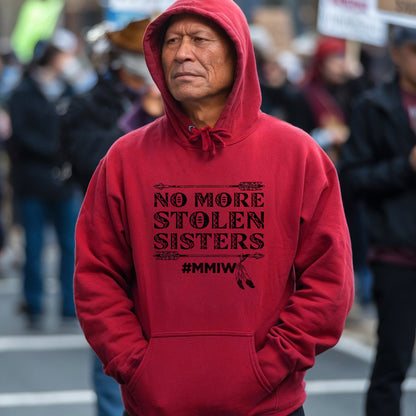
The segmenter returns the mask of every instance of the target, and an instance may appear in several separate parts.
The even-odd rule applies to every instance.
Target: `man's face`
[[[416,93],[416,42],[407,42],[400,46],[393,48],[392,53],[392,58],[399,72],[399,76],[402,87],[407,91],[411,93]]]
[[[234,51],[230,41],[220,29],[205,19],[192,15],[183,15],[174,18],[167,30],[162,47],[162,62],[165,78],[169,91],[175,99],[185,105],[189,104],[204,103],[212,105],[224,105],[234,81],[235,64]]]

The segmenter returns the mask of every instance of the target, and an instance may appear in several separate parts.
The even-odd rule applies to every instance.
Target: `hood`
[[[247,21],[241,9],[231,0],[178,0],[148,26],[143,42],[144,51],[147,65],[152,76],[161,93],[165,108],[165,116],[176,133],[175,138],[185,147],[201,147],[205,150],[213,149],[206,141],[206,137],[214,133],[211,141],[222,144],[226,146],[242,140],[251,133],[259,116],[261,96],[253,47]],[[233,43],[237,54],[236,76],[233,87],[226,104],[216,124],[212,129],[208,128],[199,130],[194,127],[177,102],[168,91],[164,78],[161,60],[162,37],[165,32],[168,21],[170,17],[185,13],[191,13],[208,18],[223,28]],[[201,135],[201,141],[194,140],[197,135]]]

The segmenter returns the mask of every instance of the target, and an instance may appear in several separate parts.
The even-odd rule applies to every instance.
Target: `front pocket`
[[[230,334],[192,334],[167,336],[163,335],[152,338],[143,361],[127,386],[129,393],[137,407],[136,415],[157,416],[187,415],[210,416],[245,416],[272,392],[272,387],[262,372],[255,353],[253,336],[248,334]]]

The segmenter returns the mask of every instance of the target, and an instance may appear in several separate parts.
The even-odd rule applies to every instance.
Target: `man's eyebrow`
[[[201,35],[209,37],[213,37],[215,36],[215,32],[208,29],[204,29],[200,28],[202,29],[196,29],[185,33],[189,35],[194,36]],[[165,37],[168,36],[177,35],[181,35],[184,33],[183,32],[179,30],[169,29],[166,32]]]

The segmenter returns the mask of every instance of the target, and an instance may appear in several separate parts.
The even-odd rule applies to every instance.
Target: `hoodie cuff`
[[[266,377],[273,387],[277,388],[282,382],[291,372],[292,367],[286,359],[284,355],[274,346],[268,341],[265,346],[257,353],[259,362],[263,372]]]
[[[126,359],[123,357],[116,357],[104,366],[104,373],[112,377],[121,385],[128,384],[131,378],[142,361],[147,350],[147,347],[145,347],[133,353]]]

